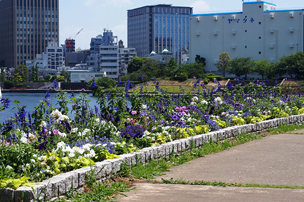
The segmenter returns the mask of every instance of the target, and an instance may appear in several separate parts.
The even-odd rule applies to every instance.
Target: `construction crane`
[[[71,43],[73,40],[75,44],[75,38],[83,31],[83,27],[81,30],[77,32],[75,36],[72,38],[71,39],[71,35],[67,40],[66,38],[66,48],[71,49],[73,47]]]
[[[78,33],[74,36],[74,40],[84,29],[82,28],[81,30],[77,32]]]

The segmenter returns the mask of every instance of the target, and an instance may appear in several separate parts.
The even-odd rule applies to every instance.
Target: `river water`
[[[26,111],[32,113],[35,109],[33,108],[39,104],[41,100],[44,100],[46,94],[44,93],[20,93],[2,92],[2,96],[3,98],[7,98],[11,101],[10,106],[9,108],[4,111],[0,112],[0,121],[1,123],[5,121],[5,119],[9,118],[14,116],[17,110],[18,109],[14,108],[18,105],[12,102],[15,100],[21,101],[19,105],[25,105],[26,107]],[[56,104],[58,100],[56,97],[56,93],[50,93],[50,101],[51,105],[55,107],[57,106]],[[97,106],[97,98],[92,96],[92,94],[88,94],[88,99],[90,99],[91,100],[90,105],[93,109],[96,104]],[[70,98],[72,94],[67,92],[67,96],[68,100]],[[75,97],[79,98],[79,94],[75,93]],[[68,106],[69,108],[73,105],[69,102]]]

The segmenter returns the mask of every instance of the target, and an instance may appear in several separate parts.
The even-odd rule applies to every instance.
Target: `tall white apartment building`
[[[98,65],[99,67],[98,71],[106,72],[107,77],[111,78],[115,80],[118,80],[119,73],[118,64],[118,48],[117,44],[115,45],[100,45],[99,48],[99,61],[100,61]]]
[[[119,62],[119,77],[123,76],[127,74],[127,70],[128,64],[133,58],[137,56],[137,53],[135,48],[119,48],[119,54],[118,52]]]
[[[257,1],[243,2],[243,12],[219,13],[197,14],[190,15],[190,62],[194,62],[196,55],[206,58],[206,72],[217,72],[216,64],[221,52],[227,52],[231,59],[239,57],[250,57],[254,60],[268,59],[271,62],[278,62],[280,57],[296,53],[298,51],[303,51],[304,44],[304,34],[303,29],[304,25],[304,21],[303,17],[304,9],[276,10],[276,4],[258,0]]]
[[[48,59],[47,68],[51,69],[62,70],[63,65],[64,61],[63,52],[63,47],[61,46],[57,46],[58,42],[54,41],[50,41],[52,42],[49,42],[47,47],[46,50],[46,54]]]

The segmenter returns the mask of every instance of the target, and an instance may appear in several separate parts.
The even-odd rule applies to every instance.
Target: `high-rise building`
[[[26,60],[33,60],[36,56],[36,54],[41,54],[46,48],[49,42],[53,40],[59,41],[59,0],[0,0],[0,25],[1,29],[0,34],[0,66],[15,67],[21,64],[25,64]]]
[[[130,10],[128,10],[128,48],[136,48],[137,53],[139,57],[148,57],[151,52],[161,53],[164,49],[168,49],[172,53],[174,58],[176,58],[179,63],[181,63],[182,53],[189,50],[189,15],[193,13],[192,7],[180,7],[164,4],[160,4],[162,5],[146,6]]]

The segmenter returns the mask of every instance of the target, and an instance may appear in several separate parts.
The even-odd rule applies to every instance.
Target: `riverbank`
[[[48,92],[53,93],[57,93],[63,91],[63,90],[54,90],[40,89],[3,89],[2,92],[7,93],[44,93]],[[68,93],[92,93],[92,91],[90,90],[65,90],[64,91]]]

